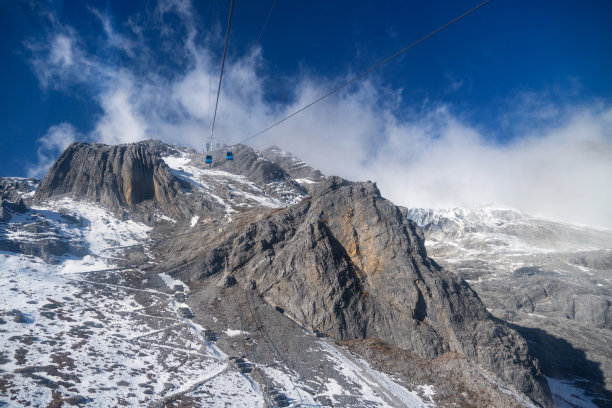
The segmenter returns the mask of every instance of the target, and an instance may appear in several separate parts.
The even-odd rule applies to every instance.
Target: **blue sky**
[[[612,104],[612,24],[612,3],[608,1],[559,1],[495,0],[348,88],[250,142],[257,148],[276,144],[299,155],[328,174],[377,181],[383,193],[401,205],[444,206],[501,203],[546,216],[602,226],[612,226]],[[154,138],[202,149],[210,127],[211,109],[220,64],[229,0],[71,1],[0,1],[0,94],[0,176],[41,176],[68,142],[78,140],[118,143]],[[215,135],[220,143],[235,144],[478,4],[478,1],[277,1],[258,43],[258,37],[274,0],[249,1],[237,0]]]

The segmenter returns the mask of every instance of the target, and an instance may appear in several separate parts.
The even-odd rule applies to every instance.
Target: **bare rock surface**
[[[197,249],[192,245],[193,235],[159,250],[163,259],[165,253],[177,253],[178,246],[187,250],[173,260],[175,267],[170,269],[180,279],[194,283],[227,270],[241,286],[253,290],[293,319],[308,328],[321,331],[339,340],[375,338],[428,359],[450,352],[458,352],[545,407],[550,404],[548,389],[539,371],[538,363],[529,355],[526,343],[518,334],[490,316],[477,296],[464,281],[455,278],[427,257],[421,231],[415,224],[405,219],[399,208],[383,198],[373,183],[352,183],[339,178],[332,177],[315,185],[309,198],[293,206],[268,213],[245,214],[228,225],[213,222],[201,239]],[[169,265],[160,263],[159,267],[167,271]]]
[[[275,145],[260,152],[262,155],[281,167],[295,180],[302,183],[309,184],[309,182],[317,182],[323,180],[325,177],[319,170],[315,169],[292,154],[288,152],[284,152]]]
[[[0,177],[0,221],[9,221],[14,213],[19,214],[26,213],[27,209],[24,199],[29,197],[33,193],[34,187],[39,181],[35,179],[28,179],[8,177]]]
[[[32,193],[39,181],[39,180],[32,178],[3,177],[0,177],[0,199],[6,200],[13,203],[17,203],[21,199],[28,196]]]
[[[36,190],[35,199],[39,201],[53,197],[71,196],[97,202],[118,213],[125,208],[131,208],[146,201],[153,202],[168,214],[180,217],[188,215],[190,211],[178,204],[183,193],[180,182],[174,177],[165,163],[147,147],[147,143],[111,146],[97,144],[73,143],[60,156]]]

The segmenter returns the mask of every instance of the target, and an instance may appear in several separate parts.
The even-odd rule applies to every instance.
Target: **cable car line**
[[[213,59],[213,55],[212,48],[209,53],[209,84],[208,103],[208,107],[207,120],[210,124],[211,108],[211,102],[212,80],[212,75]],[[214,19],[215,15],[214,12],[214,0],[213,0],[209,3],[211,3],[211,28],[213,25],[215,20]]]
[[[226,32],[224,49],[217,93],[213,118],[211,128],[210,139],[205,152],[211,152],[213,149],[213,145],[214,131],[222,82],[224,68],[227,52],[233,12],[235,0],[232,0],[231,2],[227,28]],[[257,41],[258,44],[270,18],[275,5],[278,0],[275,0],[270,8],[259,34]],[[205,163],[212,164],[213,160],[212,154],[207,154],[205,157]],[[226,154],[226,160],[229,161],[233,160],[233,153],[229,150]],[[209,111],[210,109],[210,91],[212,87],[210,85],[210,78],[212,74],[209,78]],[[212,14],[214,19],[214,0],[213,2]],[[212,69],[212,62],[211,64],[211,71]]]
[[[257,39],[256,44],[260,42],[262,36],[268,22],[270,18],[275,5],[276,4],[278,0],[274,0],[274,1],[268,12],[267,16],[261,29],[259,35]]]
[[[486,0],[452,20],[428,34],[412,43],[394,54],[379,62],[365,71],[352,78],[329,92],[300,108],[294,112],[262,130],[248,137],[239,143],[244,143],[260,135],[277,126],[301,112],[332,95],[360,79],[414,47],[447,28],[476,11],[491,1],[492,0]]]
[[[215,124],[218,105],[225,63],[228,46],[230,30],[235,0],[231,0],[230,11],[226,33],[225,40],[224,51],[223,53],[221,69],[219,81],[215,106],[212,124],[210,137],[209,150],[212,150],[213,144],[213,137]],[[208,162],[209,157],[207,155],[206,161]],[[210,158],[210,162],[212,162],[212,155]]]

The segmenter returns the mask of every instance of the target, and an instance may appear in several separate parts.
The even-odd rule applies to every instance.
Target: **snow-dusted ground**
[[[587,395],[586,397],[584,390],[574,387],[571,382],[567,381],[559,380],[547,377],[547,381],[551,391],[554,403],[556,408],[573,408],[577,407],[586,408],[595,408],[597,407]]]
[[[188,399],[196,405],[209,406],[263,406],[263,396],[251,380],[230,366],[226,356],[203,338],[202,328],[177,313],[179,305],[173,298],[171,288],[180,282],[162,274],[161,278],[170,287],[165,291],[153,289],[148,276],[140,271],[116,268],[110,261],[121,249],[146,243],[149,228],[133,221],[121,221],[94,204],[65,199],[40,206],[2,225],[7,240],[40,240],[49,235],[75,243],[88,250],[85,256],[56,256],[54,265],[34,256],[0,251],[0,402],[13,406],[46,406],[53,402],[85,403],[89,406],[142,406],[175,398]],[[44,231],[33,230],[29,225],[44,225]]]
[[[266,187],[275,193],[274,195],[268,194],[264,189],[245,176],[214,169],[203,169],[192,164],[190,153],[181,152],[177,155],[162,157],[175,176],[190,183],[192,187],[209,196],[225,207],[228,214],[237,211],[232,207],[259,206],[274,208],[284,207],[299,202],[303,196],[285,185],[283,181],[268,183]]]
[[[146,275],[132,270],[103,272],[65,273],[59,268],[24,256],[4,253],[0,257],[0,280],[9,284],[0,286],[0,313],[2,321],[0,337],[1,372],[0,385],[7,392],[0,394],[0,400],[10,404],[44,406],[61,398],[77,401],[87,401],[89,406],[140,406],[186,392],[198,403],[238,406],[261,406],[264,400],[249,381],[230,367],[225,356],[204,340],[200,330],[188,319],[181,318],[176,312],[176,305],[169,294],[147,288]],[[240,391],[240,397],[228,391],[229,382]]]
[[[323,395],[327,395],[332,401],[337,401],[339,396],[347,393],[354,396],[358,396],[362,406],[383,407],[390,406],[387,401],[392,401],[398,405],[413,408],[429,407],[430,405],[422,400],[416,393],[409,391],[385,374],[372,368],[365,360],[351,358],[344,352],[324,340],[320,340],[320,344],[327,354],[329,359],[337,370],[341,372],[344,378],[350,385],[351,389],[339,388],[337,383],[330,383]],[[430,392],[433,393],[433,387],[430,387]]]

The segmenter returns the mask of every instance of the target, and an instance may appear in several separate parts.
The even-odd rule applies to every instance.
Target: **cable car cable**
[[[412,43],[394,54],[381,61],[365,71],[361,73],[327,93],[280,120],[260,131],[248,137],[239,143],[244,143],[260,135],[277,126],[301,112],[328,97],[332,95],[358,80],[392,60],[414,47],[469,15],[473,13],[491,1],[492,0],[485,0],[483,2],[428,34]]]
[[[213,53],[211,48],[210,52],[209,61],[209,84],[208,103],[208,107],[207,120],[210,124],[211,107],[211,105],[212,77],[213,57]],[[211,3],[211,28],[214,24],[214,0],[213,0],[209,3]]]
[[[209,149],[212,150],[213,138],[215,124],[218,105],[223,75],[228,45],[232,18],[235,0],[231,0],[230,11],[226,33],[225,40],[224,51],[223,53],[221,69],[219,81],[215,106],[212,124],[211,128],[210,143]]]
[[[262,26],[255,44],[259,44],[265,29],[266,28],[272,14],[272,12],[278,0],[274,0],[273,4],[272,5],[269,10],[265,20]],[[239,82],[243,82],[241,81],[244,80],[245,76],[246,75],[244,69],[241,74]],[[226,156],[226,160],[233,160],[233,154],[229,154],[232,152],[227,152],[229,156]]]
[[[268,22],[270,18],[275,5],[276,4],[278,0],[274,0],[274,1],[268,12],[267,16],[261,29],[258,37],[256,43],[257,45],[260,41],[262,36]]]

